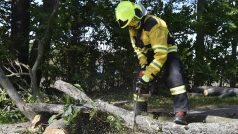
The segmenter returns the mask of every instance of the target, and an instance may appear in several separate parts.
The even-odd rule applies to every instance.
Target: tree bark
[[[64,105],[59,104],[55,104],[41,103],[29,103],[27,104],[30,108],[31,107],[32,110],[39,113],[40,112],[56,113],[63,113],[64,109]],[[75,109],[79,110],[84,113],[88,113],[89,112],[89,108],[88,107],[80,106],[74,106]]]
[[[47,46],[46,43],[49,43],[50,38],[48,37],[50,36],[52,31],[51,30],[52,22],[55,16],[57,9],[58,11],[59,2],[58,0],[54,0],[55,4],[53,9],[50,15],[46,24],[46,28],[44,32],[44,33],[40,39],[36,39],[38,44],[37,52],[37,56],[33,65],[29,70],[31,81],[31,87],[33,95],[36,99],[37,98],[41,103],[43,100],[40,94],[39,88],[37,82],[38,82],[37,75],[38,70],[41,62],[42,62],[45,48],[43,47]]]
[[[147,116],[143,116],[139,115],[140,116],[136,116],[136,124],[140,130],[142,130],[148,133],[160,133],[158,132],[167,133],[183,133],[187,134],[194,133],[201,133],[201,132],[209,134],[214,133],[218,134],[227,133],[236,133],[238,130],[238,126],[234,124],[222,123],[191,123],[185,126],[179,125],[177,125],[171,122],[160,122]],[[59,80],[55,82],[54,87],[59,90],[62,91],[75,99],[80,100],[85,102],[84,104],[87,106],[95,108],[97,110],[110,113],[115,115],[123,119],[125,124],[128,128],[133,128],[134,120],[134,116],[133,112],[117,107],[106,102],[104,102],[100,100],[93,101],[84,93],[80,90],[70,84],[60,80]]]
[[[197,69],[200,65],[203,66],[205,62],[204,63],[205,49],[204,40],[205,36],[205,32],[203,26],[204,28],[204,18],[203,18],[205,2],[207,1],[203,0],[197,0],[197,22],[198,24],[196,28],[197,37],[196,38],[195,51],[196,57],[195,59],[197,67]],[[195,86],[199,86],[203,85],[204,82],[201,74],[197,71],[196,70],[194,80],[194,84]]]
[[[11,8],[12,12],[11,17],[11,31],[12,47],[16,52],[19,62],[23,63],[24,64],[28,64],[29,43],[29,36],[30,18],[30,11],[29,13],[30,1],[28,0],[12,0]]]
[[[5,89],[10,97],[15,104],[16,102],[16,104],[19,109],[27,118],[31,120],[33,118],[36,113],[32,111],[31,107],[27,106],[26,104],[21,98],[14,87],[13,86],[9,79],[6,77],[2,69],[0,67],[0,82],[1,86]]]
[[[81,102],[87,106],[87,107],[92,108],[93,108],[95,104],[93,100],[87,96],[83,91],[82,93],[83,89],[80,87],[76,88],[76,87],[72,85],[61,80],[57,80],[54,85],[54,89],[55,88],[63,92],[72,97],[76,100],[80,100],[80,102]]]
[[[233,37],[231,40],[232,55],[231,59],[232,57],[232,61],[231,66],[235,66],[237,64],[235,64],[237,60],[236,56],[237,58],[237,51],[238,41],[236,37]],[[236,87],[237,79],[236,74],[233,74],[230,79],[230,87]]]

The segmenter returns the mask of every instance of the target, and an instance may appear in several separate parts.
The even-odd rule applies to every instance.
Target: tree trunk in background
[[[79,61],[79,57],[83,58],[85,56],[83,55],[79,55],[79,51],[71,48],[74,47],[80,48],[81,29],[79,17],[80,16],[79,1],[72,1],[71,5],[71,9],[69,11],[71,14],[69,22],[71,24],[70,28],[72,36],[70,37],[69,46],[70,49],[69,50],[67,53],[67,57],[68,61],[67,66],[68,64],[67,69],[68,73],[67,74],[67,79],[70,81],[75,82],[75,78],[71,76],[79,75],[80,74],[80,70],[82,71],[80,68],[84,65],[80,64],[77,64],[81,61]]]
[[[10,42],[11,54],[15,56],[16,56],[14,60],[18,59],[19,62],[27,65],[29,60],[29,41],[30,21],[30,14],[29,10],[30,4],[30,0],[12,0],[11,3],[11,29]],[[21,76],[21,78],[20,82],[18,82],[14,81],[13,83],[17,90],[19,90],[19,85],[23,87],[28,86],[29,83],[30,85],[30,80],[29,76],[25,75],[26,76]],[[24,68],[22,68],[22,72],[26,73],[27,71],[28,73],[28,69]],[[9,68],[13,70],[14,66],[10,67]],[[20,72],[21,71],[17,72],[20,73]],[[20,67],[15,67],[18,68]]]
[[[231,41],[232,45],[232,64],[235,65],[235,63],[237,60],[236,55],[237,57],[237,39],[233,38],[232,43]],[[231,76],[230,81],[230,87],[235,87],[236,86],[237,78],[236,80],[236,75],[238,75],[238,74],[235,74]],[[235,69],[235,66],[234,67]]]
[[[44,10],[47,15],[47,16],[51,16],[50,15],[54,9],[54,7],[56,4],[56,0],[43,0],[43,12]],[[45,50],[44,57],[46,58],[49,53],[50,49],[50,42],[52,37],[53,27],[49,27],[49,33],[48,38],[45,43]],[[48,19],[49,18],[44,18],[44,25],[47,25],[48,21],[49,23]]]
[[[52,36],[53,29],[52,24],[54,20],[51,18],[53,18],[52,14],[55,7],[57,1],[55,0],[43,0],[43,7],[40,11],[45,14],[44,15],[40,20],[39,32],[36,33],[35,41],[34,41],[30,56],[30,65],[33,70],[37,72],[32,72],[32,78],[31,76],[32,82],[31,84],[32,86],[33,95],[35,91],[38,95],[39,91],[39,86],[42,75],[42,71],[40,67],[43,61],[44,62],[46,60],[49,54],[50,48],[50,43]],[[40,64],[36,67],[34,68],[34,67],[36,63],[37,58],[39,58],[39,51],[42,51],[41,54]],[[42,45],[42,50],[39,49],[39,45]]]
[[[11,8],[12,12],[11,30],[12,48],[15,52],[16,50],[17,57],[21,63],[28,64],[29,43],[29,35],[30,17],[30,11],[29,13],[30,1],[28,0],[12,0],[12,6]]]
[[[196,61],[196,65],[202,66],[205,65],[204,62],[205,50],[204,38],[205,36],[204,27],[203,29],[204,25],[204,18],[203,20],[204,6],[206,1],[204,0],[197,0],[197,19],[198,25],[196,29],[197,37],[196,36],[195,52],[196,56],[195,61]],[[202,75],[199,73],[195,72],[194,85],[196,86],[203,85]]]
[[[49,21],[49,17],[53,10],[54,8],[54,6],[56,2],[56,0],[43,0],[43,6],[42,10],[39,10],[45,13],[43,14],[48,14],[44,16],[49,16],[47,17],[41,18],[39,29],[41,28],[45,28],[41,30],[39,31],[42,31],[37,33],[36,34],[36,35],[38,39],[43,38],[44,34],[44,32],[41,32],[47,30],[45,29],[46,25],[48,25]],[[39,43],[36,39],[33,44],[33,45],[30,56],[30,64],[32,67],[36,59],[37,55],[37,51],[38,43]],[[45,42],[44,47],[44,57],[47,57],[46,55],[48,55],[50,48],[50,42],[52,35],[52,29],[54,28],[50,27],[49,30],[49,34],[48,38]],[[41,72],[39,69],[38,73],[40,74],[38,74],[38,78],[41,78]],[[46,58],[43,58],[43,59],[44,60]]]

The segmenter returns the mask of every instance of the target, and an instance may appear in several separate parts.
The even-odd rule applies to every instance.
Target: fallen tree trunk
[[[238,120],[237,119],[233,119],[224,117],[214,116],[210,116],[210,115],[206,117],[206,123],[221,122],[230,123],[234,124],[238,124]]]
[[[220,87],[205,87],[204,90],[203,94],[205,95],[203,96],[218,96],[222,98],[225,97],[229,96],[233,96],[238,95],[238,88],[234,88]]]
[[[41,103],[28,103],[27,106],[31,107],[31,109],[35,112],[39,112],[37,113],[41,112],[54,113],[63,113],[64,111],[64,105],[59,104],[55,104]],[[73,108],[79,110],[84,113],[88,113],[89,112],[89,108],[84,106],[73,106]]]
[[[136,123],[139,129],[144,131],[148,133],[160,133],[158,132],[167,133],[184,133],[188,134],[193,133],[202,133],[200,132],[212,134],[231,133],[236,133],[238,130],[238,126],[237,124],[219,123],[191,123],[185,126],[181,125],[177,125],[171,122],[159,122],[159,121],[146,116],[137,116],[136,119]],[[133,128],[134,120],[134,116],[133,112],[117,107],[106,102],[104,102],[100,100],[96,100],[95,102],[88,97],[87,96],[87,95],[80,90],[70,84],[60,80],[59,80],[55,82],[54,87],[59,90],[67,94],[77,100],[80,100],[86,103],[85,104],[84,106],[87,106],[91,108],[94,108],[101,111],[110,113],[115,115],[123,119],[125,124],[128,128]]]
[[[59,80],[55,82],[54,87],[55,88],[65,93],[70,96],[76,100],[79,100],[81,103],[90,108],[92,108],[96,105],[95,104],[92,99],[87,96],[83,91],[82,93],[83,89],[79,87],[77,88],[74,86],[70,84],[60,80]]]
[[[130,103],[130,101],[126,100],[127,101],[122,101],[110,102],[110,104],[115,105],[117,106],[127,104],[125,103]]]
[[[205,96],[201,93],[188,93],[186,94],[190,97],[198,97]]]
[[[24,131],[30,126],[30,122],[24,122],[20,123],[8,124],[0,124],[0,134],[23,134]]]
[[[194,93],[197,94],[201,93],[202,94],[205,96],[217,96],[221,98],[232,96],[234,96],[238,95],[238,88],[234,88],[222,87],[206,86],[200,86],[198,87],[194,87],[190,90],[193,92],[194,95]]]
[[[67,126],[64,120],[62,119],[55,121],[46,128],[43,134],[69,134],[68,131],[70,130],[67,130]]]

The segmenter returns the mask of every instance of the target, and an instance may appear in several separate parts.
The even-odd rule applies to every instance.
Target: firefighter
[[[186,90],[185,83],[183,79],[182,68],[182,64],[180,59],[177,53],[177,47],[172,37],[169,32],[165,21],[158,17],[151,15],[144,15],[141,6],[132,2],[128,1],[121,1],[117,6],[115,10],[116,20],[121,28],[125,28],[128,27],[132,46],[138,58],[141,69],[140,76],[136,84],[138,89],[140,89],[139,93],[137,89],[135,94],[134,95],[134,100],[136,101],[135,112],[138,113],[147,112],[147,103],[151,85],[158,75],[162,75],[162,77],[165,81],[170,91],[173,96],[175,117],[174,122],[178,124],[187,124],[186,119],[186,115],[189,108],[187,95]],[[163,70],[164,74],[160,72]]]

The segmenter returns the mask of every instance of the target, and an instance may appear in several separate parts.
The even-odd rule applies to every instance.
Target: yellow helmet
[[[123,1],[119,3],[115,10],[116,20],[121,28],[124,28],[129,25],[129,24],[135,16],[137,19],[141,19],[143,16],[142,8],[137,4],[135,4],[129,1]]]

